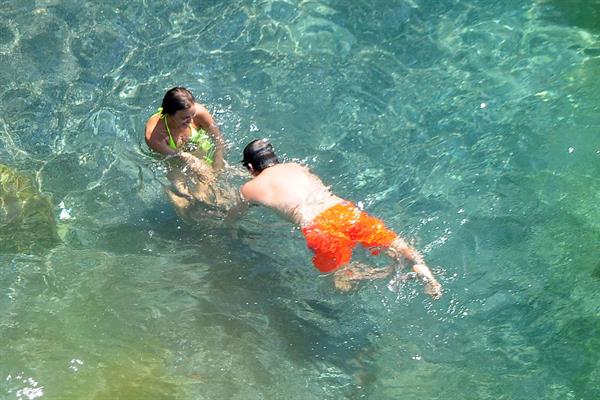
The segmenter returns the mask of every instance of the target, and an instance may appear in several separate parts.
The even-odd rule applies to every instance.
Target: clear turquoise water
[[[58,221],[63,243],[41,254],[0,254],[0,399],[596,399],[600,397],[600,27],[600,0],[492,1],[449,0],[297,1],[94,2],[9,0],[0,8],[0,162],[35,176],[42,191],[52,196],[56,217],[66,208],[72,218]],[[255,210],[244,220],[240,241],[233,241],[217,219],[209,217],[193,226],[178,220],[163,193],[164,170],[143,144],[143,123],[158,105],[166,88],[187,85],[215,115],[231,146],[227,159],[235,164],[245,143],[257,136],[269,136],[284,158],[305,161],[341,195],[359,202],[425,251],[445,287],[445,297],[434,303],[421,294],[417,282],[389,288],[385,282],[367,283],[351,295],[338,294],[311,266],[300,234],[265,210]]]

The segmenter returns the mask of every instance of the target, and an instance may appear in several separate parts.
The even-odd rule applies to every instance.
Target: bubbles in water
[[[16,385],[19,389],[9,389],[7,393],[15,393],[17,400],[33,400],[44,396],[44,387],[39,385],[37,381],[30,377],[24,377],[23,374],[18,374],[14,376],[10,374],[6,377],[5,381],[10,384]],[[24,387],[21,385],[25,385]]]
[[[85,363],[81,360],[77,358],[73,358],[75,359],[71,359],[69,363],[69,369],[70,369],[75,372],[78,372],[80,369],[84,364]]]
[[[7,54],[14,50],[17,47],[19,39],[19,34],[16,27],[12,23],[0,22],[0,54]]]

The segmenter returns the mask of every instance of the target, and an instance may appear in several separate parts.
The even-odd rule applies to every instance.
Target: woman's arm
[[[146,124],[145,135],[145,139],[148,147],[157,152],[167,155],[172,155],[176,153],[165,141],[164,136],[159,127],[159,123],[160,119],[158,115],[156,115],[149,118]]]
[[[215,150],[213,168],[217,170],[224,168],[224,157],[225,143],[221,131],[211,115],[205,107],[197,103],[196,104],[196,113],[194,117],[194,122],[201,127],[213,138],[215,145]]]

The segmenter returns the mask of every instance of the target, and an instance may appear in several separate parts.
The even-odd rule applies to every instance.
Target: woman
[[[213,206],[219,206],[224,200],[222,191],[216,184],[216,172],[224,168],[224,142],[220,131],[214,120],[206,108],[195,101],[194,97],[190,91],[182,87],[175,87],[166,92],[158,112],[150,117],[146,123],[145,138],[147,145],[152,149],[162,154],[170,156],[167,175],[173,186],[167,193],[174,204],[179,215],[183,217],[188,216],[189,206],[196,201]]]
[[[145,139],[149,147],[162,154],[173,155],[187,149],[186,145],[191,142],[204,153],[203,157],[216,171],[224,166],[223,156],[224,142],[220,131],[207,109],[195,101],[194,97],[190,91],[182,87],[175,87],[166,92],[162,102],[162,106],[157,113],[150,117],[146,124]],[[214,142],[214,146],[210,141],[211,137]]]

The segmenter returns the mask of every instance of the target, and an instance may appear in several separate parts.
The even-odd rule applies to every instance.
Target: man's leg
[[[178,216],[183,219],[186,219],[188,208],[194,199],[187,187],[184,174],[178,170],[169,166],[167,177],[171,184],[171,187],[165,187],[164,189],[169,199],[173,205]]]
[[[394,271],[394,267],[390,266],[383,268],[376,268],[357,262],[351,262],[341,267],[335,271],[333,275],[335,288],[343,292],[346,292],[352,289],[358,281],[365,280],[369,280],[382,279],[387,277]]]
[[[172,189],[165,188],[165,191],[170,200],[173,205],[177,215],[181,218],[185,220],[188,216],[187,210],[190,205],[190,201],[186,198],[178,195],[171,190]]]

